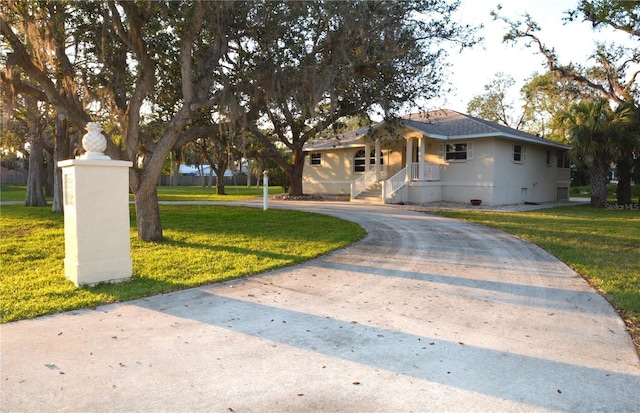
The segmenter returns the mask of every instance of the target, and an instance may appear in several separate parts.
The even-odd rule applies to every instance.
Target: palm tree
[[[588,168],[591,188],[591,205],[601,207],[606,204],[608,178],[610,166],[620,154],[628,135],[627,130],[633,119],[633,113],[627,105],[620,105],[614,110],[606,99],[585,99],[573,105],[568,110],[558,113],[556,120],[558,124],[565,132],[572,147],[572,157],[576,162],[584,164]]]

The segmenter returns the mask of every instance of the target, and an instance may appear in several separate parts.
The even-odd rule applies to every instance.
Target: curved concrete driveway
[[[534,245],[483,227],[397,208],[339,203],[271,203],[272,207],[291,207],[327,213],[358,222],[370,233],[364,240],[348,248],[298,266],[240,280],[130,302],[2,325],[1,411],[142,411],[147,412],[298,411],[381,411],[640,411],[640,364],[624,324],[608,303],[569,268]]]

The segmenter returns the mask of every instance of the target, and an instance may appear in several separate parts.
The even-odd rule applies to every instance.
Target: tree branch
[[[548,69],[557,79],[571,80],[584,85],[600,94],[603,97],[617,103],[621,103],[625,100],[624,97],[617,95],[616,91],[624,90],[616,79],[610,78],[608,79],[613,82],[610,89],[606,89],[603,85],[596,83],[578,72],[569,66],[560,66],[553,50],[547,48],[534,32],[539,30],[539,26],[531,20],[530,16],[525,16],[525,21],[526,29],[523,30],[518,27],[523,23],[511,21],[503,17],[498,16],[497,13],[493,12],[494,19],[499,19],[512,26],[509,32],[504,38],[505,41],[516,41],[521,38],[527,39],[531,42],[535,43],[539,52],[545,57]],[[601,59],[609,64],[611,64],[604,55],[600,54]]]
[[[0,32],[8,41],[13,51],[7,54],[7,66],[18,66],[41,87],[47,102],[54,106],[59,115],[68,119],[78,130],[83,130],[86,124],[90,119],[86,113],[75,105],[71,104],[61,95],[56,86],[42,69],[35,65],[31,56],[24,45],[5,20],[0,15]]]

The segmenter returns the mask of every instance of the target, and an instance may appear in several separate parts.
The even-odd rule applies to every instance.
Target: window
[[[445,160],[460,161],[473,159],[473,143],[454,143],[446,144],[439,147],[440,151],[445,153],[442,154]]]
[[[514,163],[524,163],[524,162],[526,158],[526,148],[525,148],[521,145],[514,144],[513,146],[512,144],[512,158]]]
[[[311,153],[310,158],[310,164],[313,165],[318,166],[322,165],[322,157],[320,152],[315,152],[317,153]]]
[[[552,157],[551,153],[553,153],[549,150],[547,150],[546,153],[546,164],[547,166],[551,166],[552,162]]]
[[[358,151],[357,151],[354,157],[354,171],[357,172],[364,172],[365,170],[365,152],[364,150],[360,150]]]
[[[467,143],[459,143],[457,144],[446,144],[446,160],[467,160]]]
[[[558,151],[557,154],[557,167],[560,168],[570,168],[570,160],[569,153],[566,151]]]
[[[371,151],[370,156],[370,164],[373,165],[375,164],[375,149]],[[382,151],[380,151],[379,155],[379,159],[378,163],[379,165],[383,165],[384,163],[384,159]]]

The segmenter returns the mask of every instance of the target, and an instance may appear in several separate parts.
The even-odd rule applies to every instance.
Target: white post
[[[382,165],[380,156],[381,148],[380,140],[376,139],[374,147],[375,147],[374,152],[375,152],[374,161],[374,165],[376,169],[376,180],[379,181],[381,180]]]
[[[411,180],[412,178],[411,173],[413,158],[413,139],[414,138],[410,137],[406,139],[406,180],[407,182]]]
[[[370,169],[370,151],[371,153],[370,143],[366,142],[368,143],[365,143],[365,172],[368,172]]]
[[[64,268],[66,277],[77,286],[125,280],[132,276],[132,262],[130,254],[130,239],[128,177],[132,162],[113,160],[102,152],[106,149],[106,140],[101,133],[102,128],[97,123],[91,122],[86,125],[89,132],[83,137],[83,147],[87,152],[79,158],[57,162],[62,171],[64,207],[65,250]]]
[[[268,208],[268,172],[266,169],[263,173],[263,210],[267,210]]]
[[[426,140],[424,136],[420,136],[422,137],[419,137],[419,180],[425,180],[425,142]]]

